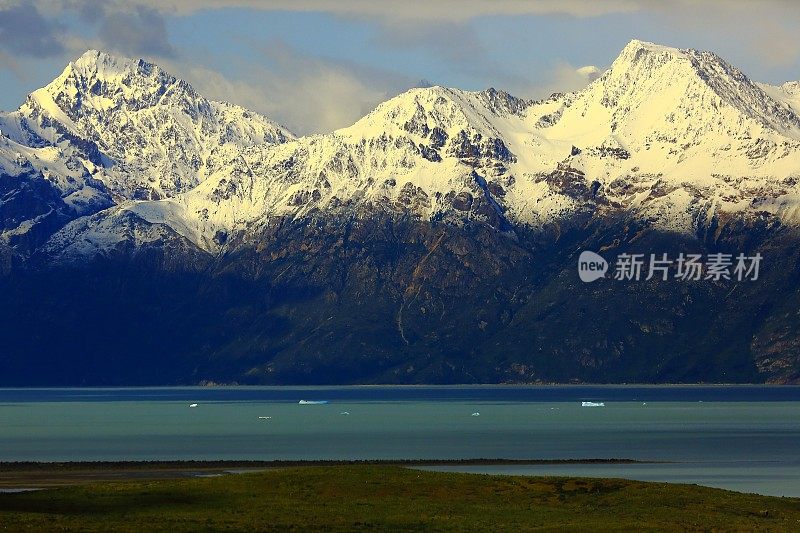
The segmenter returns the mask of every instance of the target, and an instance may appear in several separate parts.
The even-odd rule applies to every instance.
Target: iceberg
[[[582,401],[581,404],[582,407],[605,407],[605,406],[604,402],[603,402]]]
[[[301,405],[317,405],[326,404],[329,402],[326,400],[300,400],[298,403]]]

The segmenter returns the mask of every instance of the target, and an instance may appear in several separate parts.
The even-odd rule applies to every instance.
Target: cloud
[[[532,83],[527,86],[519,86],[514,88],[518,96],[522,96],[536,99],[545,98],[557,92],[570,92],[582,90],[603,74],[603,70],[593,65],[577,67],[565,62],[561,62],[543,75],[538,83]]]
[[[429,21],[424,23],[402,21],[380,26],[380,32],[370,40],[370,44],[392,52],[400,50],[414,50],[445,66],[448,71],[459,73],[462,77],[473,80],[475,88],[499,84],[506,86],[517,84],[521,81],[518,75],[511,72],[501,63],[491,57],[489,46],[483,42],[470,21],[455,22],[439,21]]]
[[[169,48],[162,22],[156,16],[184,16],[198,11],[237,8],[267,11],[318,12],[378,24],[381,33],[375,42],[402,47],[425,47],[438,57],[456,64],[463,73],[488,72],[501,82],[514,83],[496,62],[487,61],[482,44],[468,24],[482,17],[502,17],[564,15],[580,18],[635,14],[644,19],[648,18],[665,32],[676,35],[691,47],[696,42],[710,43],[719,51],[741,47],[740,57],[753,58],[768,67],[783,67],[794,64],[800,57],[800,2],[789,0],[761,0],[757,2],[746,0],[602,0],[406,0],[402,2],[387,2],[371,0],[130,0],[109,0],[103,4],[112,6],[116,12],[127,10],[129,19],[137,9],[141,10],[139,30],[126,34],[124,24],[112,25],[123,30],[118,33],[112,29],[104,33],[106,42],[129,41],[125,47],[118,43],[118,48],[127,52],[166,54]],[[56,10],[64,8],[63,0],[33,0]],[[70,7],[81,6],[98,0],[65,0]],[[731,38],[732,28],[736,28],[736,38]]]
[[[61,54],[64,49],[59,37],[59,28],[54,22],[42,16],[36,6],[29,4],[13,4],[4,6],[0,3],[0,47],[12,53],[40,58],[49,57]]]
[[[175,55],[175,51],[168,39],[165,23],[162,14],[155,10],[150,8],[140,6],[129,10],[118,10],[107,12],[100,22],[98,37],[111,48],[130,54],[171,57]]]
[[[478,62],[486,59],[487,51],[471,25],[462,22],[432,21],[426,24],[408,21],[403,21],[387,26],[378,36],[373,39],[373,43],[382,46],[392,48],[402,47],[407,48],[421,48],[450,62],[463,64]]]
[[[702,3],[689,0],[671,0],[666,2],[654,2],[645,10],[648,15],[659,20],[666,28],[688,32],[697,39],[709,42],[724,56],[723,49],[739,49],[741,56],[754,57],[769,68],[791,65],[800,58],[800,34],[797,30],[800,25],[800,3],[795,0],[761,0],[757,2],[741,0],[708,0]]]
[[[204,65],[188,64],[184,61],[163,60],[159,63],[169,71],[187,80],[204,96],[214,99],[229,101],[260,112],[284,125],[297,134],[307,134],[328,132],[352,124],[383,101],[414,84],[414,79],[383,70],[368,68],[353,63],[308,55],[302,53],[283,42],[275,40],[265,45],[257,45],[262,61],[248,64],[246,68],[237,69],[242,77],[230,78]]]
[[[273,11],[324,12],[347,16],[378,18],[398,20],[418,20],[461,21],[483,16],[537,14],[565,14],[582,17],[600,16],[604,14],[635,11],[641,7],[643,0],[461,0],[406,0],[402,2],[385,2],[373,0],[138,0],[138,4],[145,5],[178,14],[186,14],[201,10],[232,7],[259,9]]]
[[[388,28],[395,25],[407,32],[413,25],[460,24],[480,17],[566,15],[579,18],[599,17],[606,15],[639,14],[655,16],[662,20],[668,20],[676,31],[689,29],[701,38],[706,33],[719,33],[730,41],[732,29],[736,28],[735,40],[748,47],[761,60],[776,66],[789,65],[800,57],[800,33],[796,31],[800,21],[800,3],[795,0],[710,0],[701,1],[693,0],[408,0],[401,2],[387,2],[372,0],[133,0],[134,4],[145,6],[174,15],[185,15],[196,11],[223,8],[245,8],[269,11],[320,12],[345,17],[378,21]],[[433,33],[417,29],[423,39],[434,47],[444,44]],[[391,31],[386,38],[392,39]],[[56,0],[38,0],[49,2]]]
[[[559,63],[551,72],[549,78],[549,88],[545,88],[544,92],[548,95],[554,92],[569,92],[581,90],[587,86],[593,81],[602,75],[602,70],[595,66],[591,65],[577,68],[567,63]]]
[[[651,11],[670,12],[690,20],[693,11],[707,9],[719,13],[753,12],[762,14],[766,11],[777,9],[798,10],[798,4],[793,0],[761,0],[757,2],[750,0],[592,0],[406,0],[402,2],[384,2],[371,0],[131,0],[134,4],[148,6],[171,14],[184,15],[203,10],[226,8],[244,8],[271,11],[320,12],[346,16],[402,20],[433,21],[462,21],[487,16],[554,15],[568,15],[576,17],[596,17],[605,15]],[[56,4],[59,0],[38,0]]]
[[[300,133],[325,132],[350,125],[389,97],[412,85],[413,79],[385,70],[365,67],[351,62],[331,59],[304,54],[281,41],[274,41],[261,48],[268,67],[263,69],[258,79],[263,81],[273,103],[269,113]]]
[[[150,6],[145,2],[124,2],[117,0],[37,0],[24,4],[11,4],[3,8],[4,0],[0,0],[0,46],[12,52],[41,58],[61,56],[75,52],[68,43],[94,42],[96,47],[129,55],[172,57],[176,52],[169,39],[162,6]]]
[[[555,40],[543,50],[531,50],[529,65],[524,54],[497,54],[498,47],[481,32],[482,17],[503,17],[565,15],[585,35],[582,42],[609,38],[605,32],[592,30],[592,26],[632,24],[643,31],[642,39],[665,40],[665,44],[698,47],[714,50],[741,67],[756,65],[756,71],[795,65],[800,57],[800,2],[777,0],[708,0],[701,2],[686,0],[604,0],[407,0],[403,2],[356,0],[33,0],[25,4],[0,0],[0,68],[21,74],[33,61],[23,61],[19,56],[47,58],[51,61],[92,48],[102,48],[126,55],[148,57],[191,82],[204,95],[237,103],[264,113],[300,133],[328,131],[352,123],[383,100],[412,85],[423,75],[438,83],[451,83],[477,90],[492,85],[522,96],[539,97],[558,91],[578,90],[590,82],[594,74],[563,60],[547,71],[539,57],[558,57],[571,47],[571,63],[581,64],[574,45]],[[415,72],[406,60],[398,62],[407,71],[401,74],[385,68],[367,68],[357,63],[358,53],[349,61],[304,54],[282,42],[251,43],[256,59],[248,52],[242,59],[209,47],[209,53],[179,46],[171,41],[166,20],[200,11],[238,8],[267,11],[321,12],[372,26],[364,46],[379,46],[392,57],[412,51],[410,65],[423,65]],[[210,45],[232,37],[223,33],[209,36]],[[599,20],[577,20],[619,14]],[[595,56],[582,61],[605,61]]]

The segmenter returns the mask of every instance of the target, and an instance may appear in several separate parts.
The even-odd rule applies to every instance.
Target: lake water
[[[0,389],[0,461],[162,460],[391,459],[464,459],[471,458],[550,459],[627,458],[654,463],[630,465],[463,466],[435,468],[484,473],[596,476],[693,483],[764,494],[800,496],[800,387],[706,386],[388,387],[348,387],[49,389]],[[605,407],[581,407],[580,401],[605,402]],[[299,400],[328,401],[324,404],[299,405]]]

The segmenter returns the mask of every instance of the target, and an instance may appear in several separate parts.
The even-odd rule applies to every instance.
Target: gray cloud
[[[42,16],[36,6],[29,4],[14,4],[4,6],[0,5],[0,47],[17,54],[41,58],[54,56],[62,53],[64,48],[59,38],[59,29],[56,24]]]
[[[463,22],[432,21],[426,24],[408,21],[402,21],[396,24],[389,25],[373,40],[374,44],[387,47],[421,48],[450,62],[463,64],[481,62],[487,57],[486,49],[471,26]]]
[[[603,70],[593,66],[585,66],[577,68],[567,63],[562,62],[556,65],[544,78],[546,82],[532,85],[529,87],[520,89],[520,94],[524,96],[535,98],[544,98],[556,92],[568,92],[577,91],[583,89],[600,76],[602,75]]]
[[[756,58],[769,67],[790,65],[800,57],[800,3],[795,0],[762,0],[757,2],[740,0],[714,0],[703,2],[693,2],[689,0],[672,0],[668,2],[654,2],[647,11],[675,28],[689,31],[719,44],[717,52],[722,53],[722,49],[736,49]]]
[[[167,6],[155,4],[151,6],[146,1],[96,0],[35,0],[29,3],[2,8],[4,0],[0,0],[0,44],[13,51],[39,57],[50,57],[76,52],[72,47],[81,42],[94,42],[96,47],[129,55],[172,57],[176,52],[169,39],[164,17],[167,12],[174,12]],[[91,30],[70,28],[64,21],[74,17],[83,22]]]
[[[177,50],[170,41],[164,17],[188,15],[196,11],[236,7],[268,11],[322,12],[374,25],[379,30],[370,44],[393,49],[423,49],[476,90],[490,84],[523,96],[540,97],[555,91],[573,90],[585,86],[592,77],[563,61],[544,73],[540,63],[532,63],[530,69],[513,69],[491,54],[491,43],[483,43],[474,26],[483,16],[562,15],[573,17],[592,17],[613,14],[637,13],[637,22],[650,21],[655,34],[677,39],[663,44],[708,47],[744,67],[748,62],[777,67],[794,64],[800,54],[800,2],[773,0],[750,2],[742,0],[665,0],[658,2],[641,0],[408,0],[401,2],[358,0],[32,0],[30,5],[12,4],[8,7],[0,0],[0,68],[21,70],[26,62],[14,62],[14,52],[38,57],[80,53],[87,48],[103,48],[131,56],[147,56],[194,84],[201,93],[250,107],[282,122],[300,134],[327,131],[350,124],[383,100],[412,85],[421,73],[398,74],[384,69],[370,69],[356,63],[304,54],[278,41],[267,46],[252,44],[263,52],[260,61],[237,64],[237,57],[215,58],[230,63],[222,70],[235,75],[225,77],[213,68],[213,56],[197,50]],[[56,22],[76,18],[82,20],[91,31],[75,31]],[[646,33],[639,37],[657,40]]]
[[[514,0],[406,0],[402,2],[384,2],[371,0],[144,0],[132,0],[136,5],[145,5],[174,14],[186,14],[201,10],[231,7],[258,9],[272,11],[323,12],[349,16],[379,18],[399,20],[431,20],[460,21],[486,16],[541,15],[564,14],[577,17],[593,17],[618,13],[629,13],[643,11],[659,11],[683,14],[688,19],[696,9],[711,9],[718,13],[731,12],[752,12],[759,13],[776,8],[800,9],[800,5],[793,0],[702,0]],[[53,2],[58,0],[39,0]]]
[[[475,28],[473,21],[459,21],[455,22],[432,20],[421,23],[417,21],[402,20],[387,24],[382,24],[380,33],[372,39],[371,44],[392,50],[403,49],[416,49],[436,58],[440,64],[446,65],[448,70],[456,72],[464,78],[470,80],[469,89],[481,90],[493,86],[515,91],[519,94],[527,94],[533,82],[526,75],[514,72],[491,54],[490,44],[483,42]]]
[[[127,54],[171,57],[175,55],[175,50],[169,41],[163,15],[154,9],[142,6],[138,6],[129,10],[115,10],[105,12],[99,23],[98,36],[100,40],[107,44],[107,47]]]
[[[800,2],[793,0],[703,0],[480,0],[406,0],[402,2],[388,2],[369,0],[134,0],[123,4],[120,0],[108,0],[117,9],[131,5],[168,15],[186,15],[197,11],[236,7],[269,11],[322,12],[343,17],[376,21],[381,25],[386,42],[402,43],[414,37],[442,57],[458,57],[476,46],[466,38],[447,31],[443,33],[457,38],[448,40],[429,28],[448,28],[463,27],[468,21],[485,16],[560,15],[576,17],[594,17],[613,14],[639,13],[652,15],[656,21],[669,21],[675,31],[690,31],[697,40],[716,33],[727,39],[725,48],[740,46],[748,48],[748,54],[773,67],[789,65],[800,57],[800,34],[796,30],[800,22]],[[63,0],[33,0],[56,10],[63,8]],[[66,0],[73,5],[84,4],[90,0]],[[455,45],[460,39],[466,46],[463,52]],[[732,28],[736,28],[736,39],[731,39]],[[166,43],[152,35],[154,43]],[[150,42],[142,38],[140,45]]]
[[[138,0],[138,4],[146,5],[174,13],[185,14],[200,10],[229,7],[241,7],[276,11],[325,12],[349,16],[407,20],[436,20],[459,21],[487,15],[555,14],[567,14],[575,16],[596,16],[612,13],[636,11],[647,0],[470,0],[406,0],[402,2],[385,2],[373,0],[152,0]]]

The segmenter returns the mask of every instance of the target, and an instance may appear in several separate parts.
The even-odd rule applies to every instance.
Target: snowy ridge
[[[576,148],[564,164],[598,181],[610,199],[640,212],[642,216],[670,229],[689,233],[698,212],[710,206],[716,211],[740,212],[748,206],[754,190],[779,195],[784,189],[783,178],[800,174],[800,119],[785,100],[777,99],[713,53],[676,49],[633,40],[622,52],[608,71],[582,91],[530,108],[529,123],[552,143],[564,142]]]
[[[208,235],[250,224],[269,216],[301,217],[322,210],[335,210],[345,205],[355,209],[378,209],[401,212],[409,210],[424,219],[452,212],[452,199],[457,193],[476,194],[477,185],[472,175],[474,170],[497,179],[516,158],[504,144],[499,124],[511,121],[521,124],[521,113],[528,104],[496,90],[473,93],[438,87],[411,90],[386,102],[354,125],[329,134],[306,137],[278,146],[256,146],[242,151],[239,158],[224,170],[176,200],[184,205],[192,226],[200,228],[197,233]]]
[[[154,198],[167,197],[190,189],[221,167],[242,148],[256,144],[283,142],[294,137],[289,132],[261,115],[230,104],[210,101],[202,97],[187,83],[170,75],[158,67],[145,61],[114,57],[102,52],[91,50],[65,68],[61,75],[44,88],[33,92],[19,110],[0,119],[1,128],[13,140],[28,147],[57,146],[73,150],[76,139],[87,145],[83,150],[90,172],[98,165],[106,170],[101,180],[117,195],[123,198]]]
[[[694,234],[699,222],[723,214],[771,213],[787,224],[800,224],[800,82],[791,82],[779,87],[756,83],[713,53],[671,48],[633,40],[607,70],[583,90],[532,103],[496,90],[472,92],[435,86],[413,89],[387,101],[353,125],[327,134],[296,138],[264,117],[236,106],[206,100],[185,83],[147,62],[119,59],[92,50],[73,63],[49,86],[33,93],[20,110],[1,119],[7,150],[0,149],[7,166],[32,159],[31,151],[62,150],[47,160],[76,160],[74,173],[98,179],[120,204],[94,216],[91,224],[80,218],[52,237],[49,248],[63,250],[69,241],[88,242],[87,251],[117,246],[115,220],[151,227],[167,226],[171,232],[214,254],[224,250],[229,234],[239,234],[243,243],[253,229],[275,217],[367,216],[376,211],[459,224],[474,220],[506,231],[518,224],[537,228],[559,223],[582,211],[598,217],[610,211],[623,212],[666,230]],[[150,233],[119,230],[129,238],[146,245]]]
[[[766,84],[758,84],[760,88],[766,92],[774,100],[781,103],[797,115],[800,111],[800,81],[787,82],[780,86],[773,86]]]

